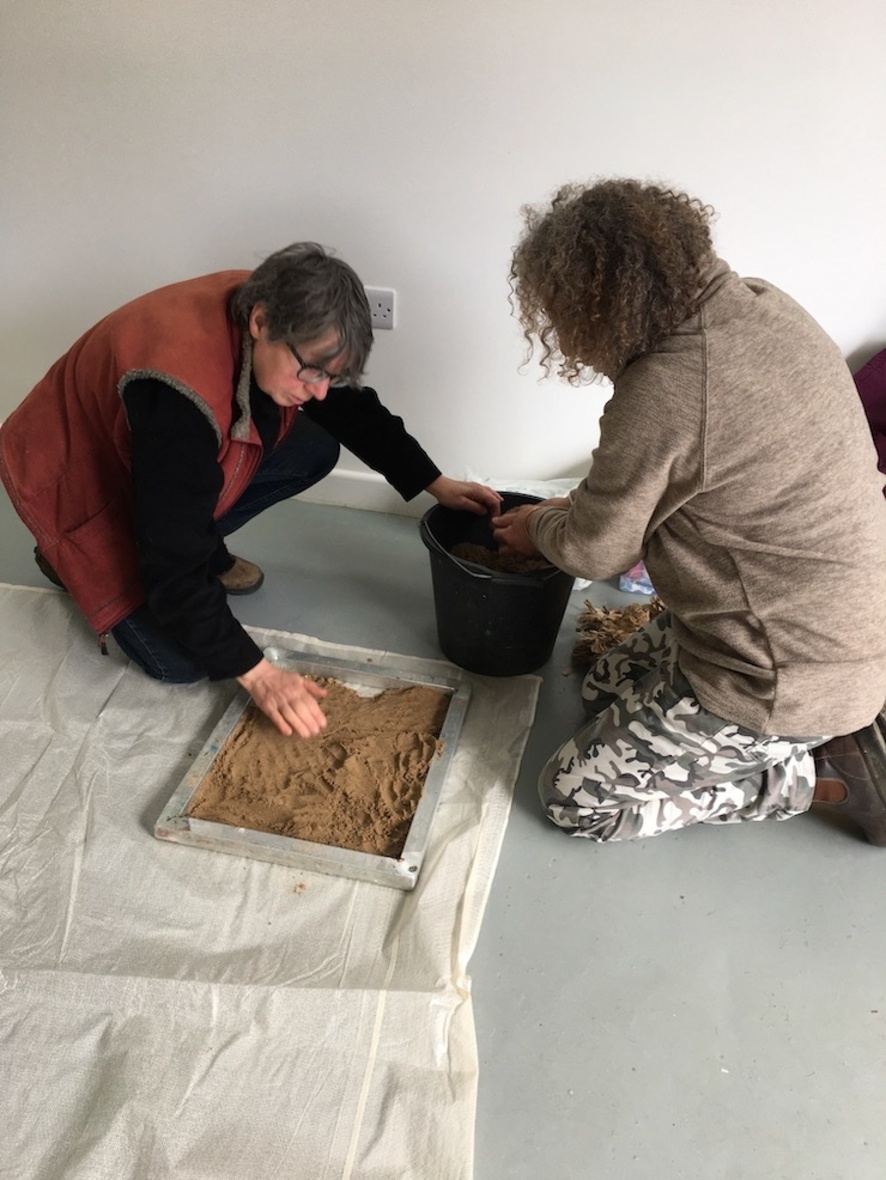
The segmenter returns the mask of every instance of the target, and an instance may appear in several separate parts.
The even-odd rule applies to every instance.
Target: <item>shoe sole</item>
[[[253,584],[245,587],[235,588],[230,588],[225,586],[226,594],[233,596],[243,596],[252,594],[259,590],[264,581],[264,574],[260,579]],[[223,584],[225,584],[221,578]]]

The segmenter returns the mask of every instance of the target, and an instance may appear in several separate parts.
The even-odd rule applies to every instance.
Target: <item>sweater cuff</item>
[[[529,537],[536,548],[540,548],[538,537],[542,519],[546,512],[562,511],[562,509],[551,508],[547,510],[539,506],[529,513],[527,519],[526,526]]]
[[[427,466],[423,465],[419,470],[410,473],[408,478],[388,478],[388,482],[401,497],[407,502],[413,499],[443,473],[432,462],[428,461]]]
[[[257,665],[263,657],[263,652],[242,628],[236,636],[232,636],[231,641],[217,656],[208,662],[207,671],[210,680],[235,679]]]

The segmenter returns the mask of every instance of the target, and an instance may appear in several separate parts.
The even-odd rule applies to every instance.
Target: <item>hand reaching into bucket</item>
[[[425,488],[431,494],[445,507],[453,510],[466,511],[479,515],[487,512],[491,514],[499,511],[502,502],[500,494],[493,489],[475,482],[459,481],[441,475]]]
[[[501,553],[505,555],[519,555],[528,557],[543,556],[531,540],[528,529],[529,519],[538,510],[544,508],[568,508],[571,501],[567,498],[552,498],[535,504],[521,505],[501,515],[494,515],[490,522],[494,538]]]

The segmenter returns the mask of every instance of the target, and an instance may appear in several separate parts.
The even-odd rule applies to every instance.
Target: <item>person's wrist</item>
[[[261,657],[254,666],[236,677],[237,681],[240,685],[248,690],[256,681],[259,678],[262,666],[267,664],[265,657]]]

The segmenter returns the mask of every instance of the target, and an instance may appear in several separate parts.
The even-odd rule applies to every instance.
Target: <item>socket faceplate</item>
[[[395,325],[395,293],[392,289],[365,287],[371,311],[371,321],[373,329],[393,329]]]

